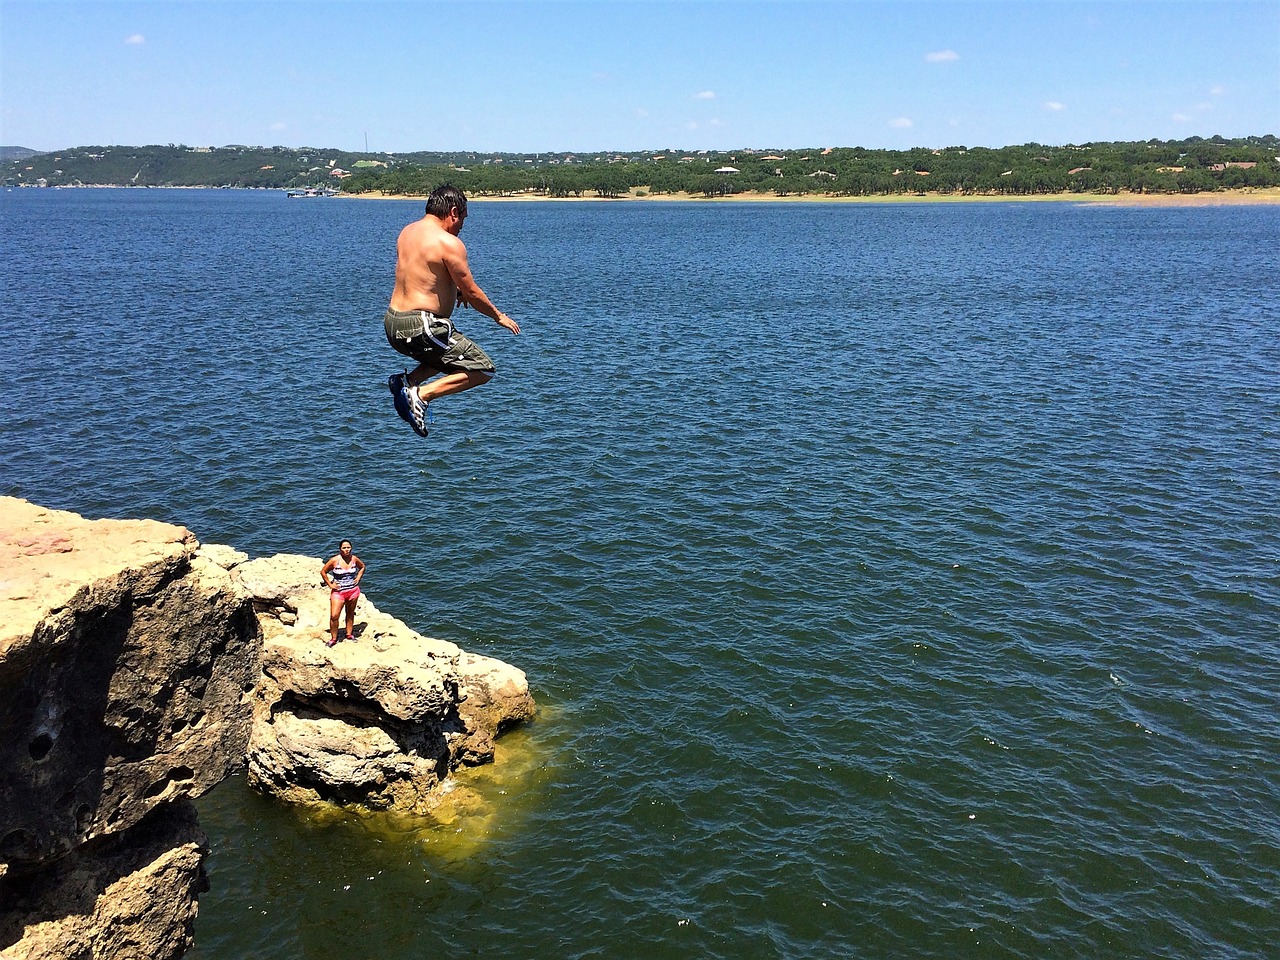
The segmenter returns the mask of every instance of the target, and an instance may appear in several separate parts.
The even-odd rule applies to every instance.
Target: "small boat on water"
[[[318,188],[306,188],[300,189],[288,190],[286,194],[287,198],[308,198],[327,197],[336,195],[336,191]]]

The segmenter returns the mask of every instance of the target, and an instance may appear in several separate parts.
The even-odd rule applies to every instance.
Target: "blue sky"
[[[77,2],[0,0],[0,143],[49,150],[92,144],[282,145],[399,152],[418,150],[567,151],[854,146],[889,148],[1067,143],[1280,133],[1280,2],[1176,0],[859,2],[779,0],[645,3],[561,0],[421,2],[229,2]]]

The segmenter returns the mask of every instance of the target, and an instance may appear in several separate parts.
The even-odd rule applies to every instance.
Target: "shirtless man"
[[[493,361],[476,343],[456,330],[450,318],[457,303],[477,310],[514,334],[520,334],[519,324],[496,308],[474,280],[468,264],[465,246],[458,237],[467,215],[467,201],[462,191],[450,185],[438,186],[428,197],[424,218],[405,227],[398,236],[395,285],[383,323],[389,344],[398,352],[417,361],[417,367],[409,373],[392,375],[387,381],[398,414],[421,436],[427,436],[427,404],[436,399],[489,382],[495,371]]]

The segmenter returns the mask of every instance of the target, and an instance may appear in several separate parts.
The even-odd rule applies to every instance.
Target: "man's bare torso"
[[[393,309],[403,311],[424,310],[442,317],[451,316],[457,299],[457,289],[445,261],[445,255],[451,244],[458,244],[458,239],[444,229],[436,218],[429,215],[403,228],[398,238],[395,283],[389,306]]]

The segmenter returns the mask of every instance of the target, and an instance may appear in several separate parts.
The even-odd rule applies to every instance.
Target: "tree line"
[[[531,194],[553,197],[616,197],[626,194],[718,196],[751,193],[779,196],[885,196],[915,194],[1015,196],[1068,193],[1195,193],[1245,187],[1280,186],[1280,142],[1274,137],[1219,142],[1196,138],[1180,142],[1106,143],[1054,147],[1032,144],[997,149],[957,147],[895,151],[854,148],[781,152],[742,151],[704,155],[659,154],[643,158],[616,158],[566,164],[486,164],[478,167],[402,165],[394,168],[358,171],[342,183],[343,192],[421,195],[447,181],[476,196]]]
[[[617,197],[629,194],[714,197],[748,193],[778,196],[886,196],[914,194],[1016,196],[1071,193],[1195,193],[1250,187],[1280,186],[1280,138],[1270,135],[1235,139],[1194,137],[1178,141],[1113,142],[1050,146],[1035,143],[999,148],[955,146],[894,151],[856,147],[803,150],[748,150],[692,153],[673,150],[583,155],[431,152],[396,155],[347,152],[322,148],[248,147],[193,148],[182,145],[139,147],[84,147],[12,160],[3,165],[5,184],[270,187],[330,186],[344,192],[418,196],[447,181],[476,196]]]
[[[402,155],[355,153],[331,148],[239,145],[205,147],[171,144],[140,146],[83,146],[34,155],[19,148],[7,148],[11,156],[0,165],[5,186],[67,186],[212,187],[285,189],[330,186],[337,188],[342,178],[365,167],[373,169],[406,166],[467,163],[479,158],[475,153],[422,152]]]

